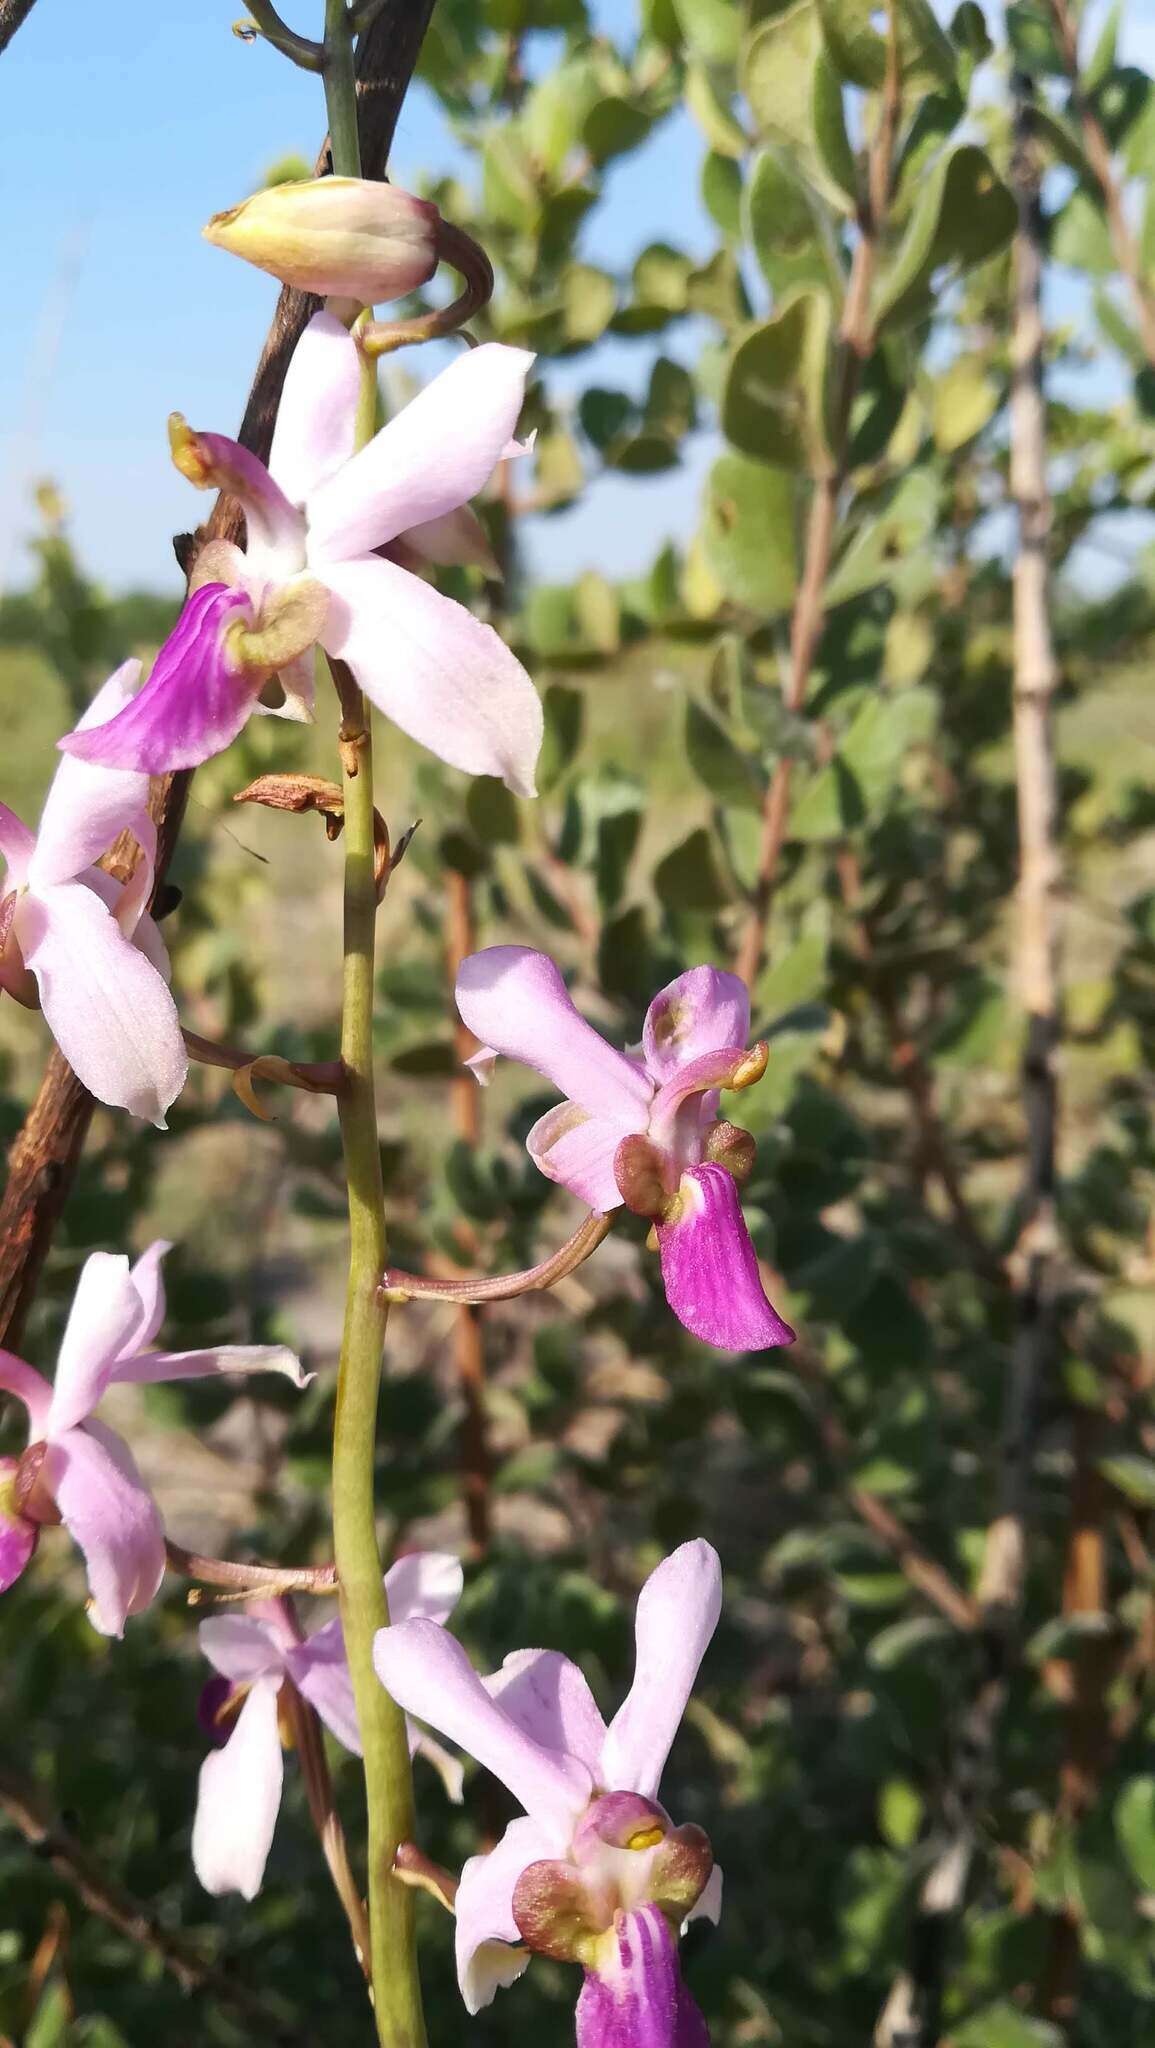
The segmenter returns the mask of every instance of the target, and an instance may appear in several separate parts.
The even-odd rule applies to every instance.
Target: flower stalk
[[[376,1528],[374,1478],[378,1391],[389,1304],[377,1294],[387,1248],[373,1068],[372,1020],[377,898],[371,728],[367,705],[359,690],[354,705],[345,696],[340,745],[345,826],[345,854],[341,1050],[344,1078],[339,1107],[349,1206],[350,1264],[333,1436],[333,1525],[344,1634],[363,1746],[368,1828],[369,1973],[377,2036],[383,2048],[424,2048],[425,2031],[415,1948],[413,1894],[392,1876],[396,1850],[415,1830],[412,1779],[404,1716],[376,1680],[372,1660],[373,1637],[389,1620]],[[353,36],[344,0],[326,0],[323,76],[334,174],[360,176]],[[357,444],[366,445],[376,426],[376,370],[364,360]]]

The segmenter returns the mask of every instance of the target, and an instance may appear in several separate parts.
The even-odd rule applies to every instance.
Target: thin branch
[[[862,369],[875,343],[869,303],[890,195],[901,106],[901,76],[896,19],[891,6],[886,71],[878,129],[870,151],[867,195],[859,210],[859,231],[841,324],[833,432],[833,464],[829,471],[815,477],[809,510],[802,571],[791,620],[789,677],[785,697],[786,709],[796,717],[803,712],[815,655],[825,621],[824,592],[832,561],[850,439],[850,419]],[[750,910],[735,969],[751,988],[763,961],[767,921],[787,832],[793,771],[792,757],[784,754],[777,760],[764,800],[757,868]]]
[[[460,1304],[454,1321],[453,1350],[464,1411],[461,1439],[462,1486],[472,1550],[477,1557],[484,1556],[489,1547],[491,1528],[489,1490],[491,1470],[485,1404],[485,1356],[479,1305],[467,1302]],[[470,877],[450,868],[446,875],[446,966],[451,999],[462,962],[477,948]],[[473,1035],[455,1015],[454,1044],[459,1070],[451,1083],[451,1112],[457,1140],[473,1152],[481,1138],[481,1089],[464,1064],[474,1049]],[[476,1256],[476,1234],[463,1222],[461,1232],[465,1254]]]
[[[252,23],[240,22],[234,25],[235,32],[246,40],[253,40],[253,26],[261,38],[300,68],[313,73],[320,73],[323,66],[323,45],[296,32],[286,23],[270,0],[248,0],[248,12]]]
[[[1086,158],[1101,193],[1116,262],[1129,287],[1138,322],[1143,348],[1151,365],[1155,369],[1155,299],[1145,275],[1139,248],[1126,217],[1121,184],[1115,173],[1112,151],[1106,132],[1084,90],[1079,65],[1077,24],[1066,0],[1051,0],[1051,15],[1070,86],[1071,102],[1081,127]]]
[[[169,1539],[165,1544],[168,1566],[186,1578],[226,1589],[233,1594],[260,1594],[268,1597],[295,1592],[331,1595],[337,1588],[336,1568],[333,1564],[311,1567],[286,1567],[256,1563],[237,1563],[192,1552]]]
[[[1016,73],[1012,170],[1019,220],[1013,251],[1014,303],[1010,428],[1011,488],[1018,512],[1019,534],[1013,578],[1015,640],[1014,719],[1020,843],[1019,924],[1020,985],[1028,1020],[1023,1076],[1027,1139],[1023,1230],[1016,1252],[1016,1332],[1008,1387],[996,1516],[987,1530],[978,1588],[980,1676],[956,1739],[954,1770],[945,1797],[939,1841],[920,1895],[907,1965],[897,1978],[875,2029],[874,2048],[933,2048],[938,2038],[948,1951],[964,1902],[982,1808],[993,1776],[998,1731],[1015,1662],[1027,1564],[1027,1516],[1041,1393],[1055,1363],[1055,1161],[1057,1098],[1055,1056],[1059,1033],[1057,791],[1053,746],[1053,702],[1057,679],[1050,627],[1047,546],[1051,513],[1047,489],[1041,296],[1044,259],[1039,157],[1034,141],[1030,81]]]
[[[35,0],[0,0],[0,55],[5,50],[17,31],[23,24],[32,10]]]
[[[0,1204],[0,1344],[18,1349],[25,1318],[75,1176],[95,1104],[55,1049],[48,1060],[38,1094],[9,1153],[7,1183]],[[357,87],[364,170],[367,176],[383,176],[396,123],[432,11],[433,0],[387,0],[357,49]],[[286,287],[281,293],[250,392],[238,437],[244,446],[264,459],[268,455],[281,390],[292,351],[319,301]],[[187,771],[153,782],[149,810],[157,822],[159,838],[154,898],[163,884],[181,827],[191,776]],[[176,550],[187,574],[203,539],[242,539],[243,515],[236,501],[222,495],[200,537],[183,537]],[[316,162],[318,175],[330,169],[327,140]],[[0,33],[7,17],[0,11]]]
[[[530,1292],[546,1290],[577,1269],[603,1241],[612,1226],[613,1216],[590,1213],[566,1243],[538,1265],[511,1275],[465,1277],[457,1279],[415,1274],[391,1267],[383,1274],[380,1292],[389,1302],[401,1303],[413,1298],[475,1304],[512,1299]]]
[[[51,1810],[41,1793],[5,1761],[0,1767],[0,1807],[35,1852],[74,1890],[86,1908],[155,1957],[187,1993],[207,1993],[248,2023],[259,2037],[287,2045],[297,2039],[296,2030],[279,2019],[245,1984],[201,1958],[190,1944],[159,1926],[149,1909],[102,1869],[97,1858]]]

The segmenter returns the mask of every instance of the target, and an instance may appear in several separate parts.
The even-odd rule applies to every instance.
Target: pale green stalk
[[[413,1893],[392,1875],[396,1849],[415,1832],[411,1769],[404,1717],[377,1680],[371,1659],[374,1633],[389,1622],[376,1529],[374,1474],[379,1383],[388,1309],[377,1294],[387,1251],[373,1068],[373,997],[376,912],[372,740],[369,710],[360,691],[342,688],[342,737],[345,867],[341,1051],[345,1077],[339,1101],[350,1223],[350,1265],[334,1424],[332,1493],[335,1554],[344,1634],[362,1739],[368,1820],[368,1891],[372,1994],[378,2040],[384,2048],[424,2048],[425,2035],[413,1924]],[[344,0],[326,0],[323,72],[334,173],[360,175],[352,36]],[[359,446],[370,438],[376,422],[376,369],[366,361],[357,421]]]

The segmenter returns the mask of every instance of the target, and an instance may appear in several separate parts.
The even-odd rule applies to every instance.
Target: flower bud
[[[265,188],[235,208],[214,215],[203,231],[206,238],[297,289],[324,297],[337,296],[366,306],[402,297],[429,280],[438,265],[437,240],[440,217],[435,206],[383,182],[336,176],[304,181],[292,181]]]

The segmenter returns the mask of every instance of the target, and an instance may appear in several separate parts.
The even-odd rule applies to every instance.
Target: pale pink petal
[[[58,767],[44,803],[28,879],[33,888],[74,879],[106,853],[121,833],[147,808],[148,774],[128,768],[101,768],[65,755]],[[141,663],[130,659],[108,679],[79,722],[77,731],[90,731],[108,722],[133,701]]]
[[[512,1898],[518,1881],[526,1867],[557,1855],[557,1839],[530,1818],[512,1820],[493,1851],[469,1859],[463,1867],[456,1903],[456,1955],[459,1985],[468,2011],[473,2015],[491,2002],[497,1989],[515,1982],[529,1962],[529,1952],[520,1945],[520,1934],[513,1916]]]
[[[162,1262],[174,1245],[168,1240],[154,1240],[132,1266],[131,1279],[140,1301],[140,1318],[125,1349],[131,1354],[154,1342],[164,1319],[166,1302]]]
[[[278,581],[297,572],[304,565],[305,523],[301,511],[291,503],[259,458],[226,436],[190,430],[184,422],[169,422],[176,465],[201,488],[225,491],[240,501],[245,513],[247,568],[254,573]]]
[[[91,1600],[90,1617],[99,1632],[120,1637],[127,1616],[143,1611],[151,1603],[163,1579],[165,1566],[164,1535],[159,1513],[123,1440],[96,1420],[50,1441],[42,1470],[64,1523],[85,1556]]]
[[[216,1671],[235,1685],[244,1686],[269,1675],[283,1676],[285,1661],[284,1649],[267,1622],[247,1613],[214,1615],[200,1624],[197,1632],[199,1649]]]
[[[582,1762],[596,1781],[607,1728],[582,1671],[559,1651],[527,1649],[508,1655],[499,1671],[484,1680],[487,1692],[532,1740],[548,1749],[564,1751]]]
[[[29,864],[34,854],[36,842],[34,836],[16,815],[4,804],[0,802],[0,855],[6,864],[8,887],[20,888],[24,885]]]
[[[164,981],[138,948],[126,938],[98,895],[83,883],[66,883],[20,898],[15,925],[25,962],[37,979],[44,1013],[57,1044],[81,1080],[98,1099],[163,1127],[166,1111],[185,1083],[188,1061],[175,1006]]]
[[[0,1350],[0,1391],[14,1395],[25,1407],[29,1420],[29,1442],[41,1441],[46,1434],[53,1393],[50,1383],[38,1372],[17,1356],[5,1350]]]
[[[124,936],[132,942],[168,984],[171,980],[171,964],[158,928],[141,907],[151,890],[155,849],[155,828],[144,812],[133,821],[134,836],[139,835],[146,848],[145,858],[137,863],[131,882],[126,885],[98,867],[89,867],[78,880],[95,894],[111,913]]]
[[[460,1598],[463,1588],[463,1572],[460,1559],[451,1553],[413,1551],[397,1558],[386,1573],[384,1580],[391,1622],[399,1623],[412,1618],[422,1617],[444,1624]]]
[[[148,681],[126,707],[111,720],[93,728],[80,727],[59,743],[63,753],[106,768],[128,768],[156,774],[198,766],[226,748],[245,725],[265,676],[240,666],[230,651],[226,628],[238,619],[248,624],[254,612],[246,593],[220,584],[207,584],[190,595],[175,628],[158,654]]]
[[[201,1768],[192,1838],[192,1861],[204,1889],[215,1895],[236,1891],[251,1901],[260,1889],[279,1810],[283,1781],[283,1761],[279,1734],[277,1699],[279,1679],[259,1679],[245,1702],[226,1746],[208,1756]]]
[[[532,797],[543,730],[542,706],[529,676],[492,627],[482,624],[470,612],[392,562],[371,558],[327,566],[322,573],[333,597],[323,636],[326,652],[348,663],[362,689],[383,713],[441,760],[470,774],[499,776],[515,794]]]
[[[458,358],[379,431],[372,442],[315,493],[309,502],[309,560],[312,565],[350,560],[384,545],[405,531],[449,513],[475,496],[488,480],[516,426],[533,357],[526,352],[490,342]]]
[[[659,1089],[653,1101],[648,1133],[656,1145],[671,1147],[675,1157],[694,1163],[700,1156],[702,1126],[717,1115],[719,1089],[731,1081],[748,1056],[745,1047],[736,1045],[699,1054],[682,1064]]]
[[[140,916],[132,933],[132,942],[167,986],[171,981],[171,964],[161,931],[150,915],[145,913]],[[89,870],[89,886],[94,886],[94,877],[100,874],[101,870]]]
[[[689,1168],[681,1177],[677,1218],[656,1225],[666,1297],[676,1316],[693,1335],[719,1349],[734,1352],[755,1351],[790,1344],[796,1334],[777,1313],[764,1293],[755,1252],[743,1218],[736,1182],[723,1166],[710,1163]]]
[[[545,1750],[528,1738],[491,1699],[458,1642],[438,1623],[417,1619],[379,1630],[374,1640],[374,1663],[379,1678],[397,1704],[465,1750],[503,1782],[532,1817],[567,1834],[574,1817],[588,1801],[592,1787],[590,1772],[576,1760]]]
[[[157,1351],[143,1352],[118,1362],[113,1375],[116,1380],[140,1383],[155,1383],[231,1374],[248,1374],[256,1372],[275,1372],[286,1376],[298,1387],[307,1386],[313,1376],[305,1373],[297,1354],[282,1345],[223,1345],[180,1353]]]
[[[713,1635],[721,1611],[721,1570],[717,1552],[701,1538],[682,1545],[655,1569],[640,1592],[635,1621],[636,1649],[635,1676],[630,1692],[610,1725],[603,1750],[601,1780],[610,1789],[636,1792],[650,1799],[656,1795],[664,1765],[691,1693],[703,1655]]]
[[[720,1921],[723,1899],[723,1874],[720,1866],[714,1863],[709,1877],[699,1897],[688,1913],[683,1924],[683,1929],[696,1919],[705,1919],[716,1926]]]
[[[287,500],[299,507],[353,455],[360,374],[358,349],[347,328],[331,314],[321,311],[310,320],[291,357],[278,408],[268,472]]]
[[[14,1457],[0,1458],[0,1593],[6,1591],[24,1571],[37,1546],[39,1531],[37,1525],[20,1514],[15,1505],[14,1484],[20,1461]]]
[[[496,579],[501,576],[501,569],[481,520],[471,506],[463,505],[455,510],[404,531],[389,546],[390,557],[406,566],[475,566],[485,571],[486,575]]]
[[[531,1127],[526,1139],[526,1149],[542,1173],[570,1191],[594,1210],[605,1214],[621,1204],[622,1197],[614,1173],[614,1157],[625,1131],[624,1125],[593,1118],[575,1103],[566,1101],[547,1112]]]
[[[593,1116],[620,1123],[620,1134],[645,1128],[653,1087],[641,1070],[611,1046],[578,1014],[555,963],[542,953],[518,945],[488,948],[466,958],[459,971],[455,993],[459,1013],[470,1030],[497,1052],[532,1067],[570,1099]]]
[[[676,1947],[669,1925],[658,1906],[650,1904],[616,1917],[612,1934],[599,1946],[597,1969],[587,1969],[575,2016],[576,2048],[709,2048],[709,2035],[701,2013],[682,1981]]]
[[[340,1617],[335,1617],[300,1643],[285,1652],[285,1666],[299,1692],[314,1708],[339,1741],[353,1754],[362,1755],[362,1744]]]
[[[80,1273],[58,1355],[48,1433],[53,1436],[75,1427],[93,1412],[113,1375],[117,1359],[140,1322],[141,1306],[126,1256],[97,1252],[89,1256]]]
[[[447,1797],[453,1804],[462,1805],[464,1797],[464,1767],[461,1761],[438,1742],[426,1731],[417,1728],[413,1722],[407,1720],[406,1724],[411,1757],[420,1755],[430,1764],[440,1778]]]
[[[749,1036],[749,995],[745,984],[739,976],[705,965],[684,972],[655,996],[647,1011],[643,1031],[643,1045],[647,1069],[657,1082],[667,1081],[686,1063],[721,1047],[745,1046]]]

